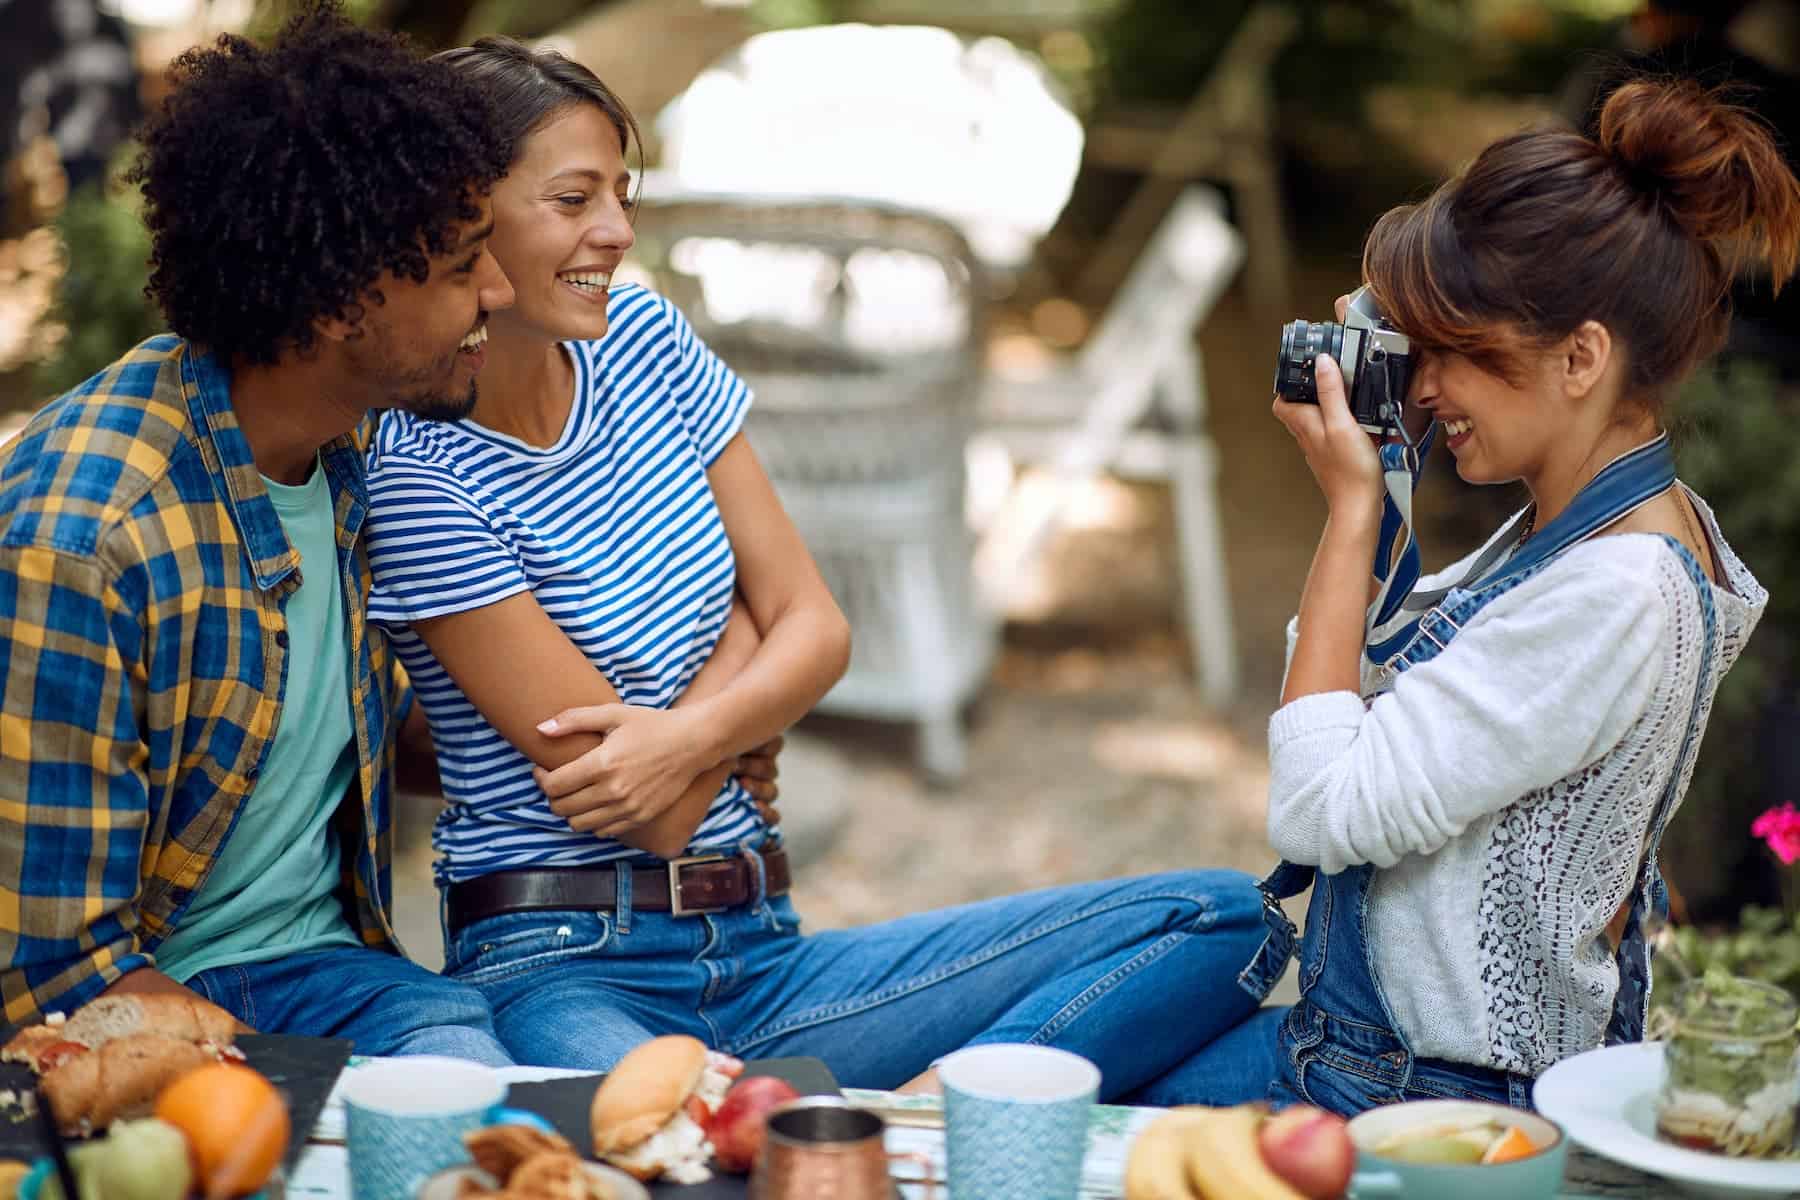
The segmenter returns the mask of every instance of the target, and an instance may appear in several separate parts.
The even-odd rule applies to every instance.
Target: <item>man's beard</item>
[[[396,406],[421,418],[433,421],[456,421],[468,416],[476,407],[478,391],[476,381],[471,380],[465,394],[459,396],[442,389],[431,389],[401,396]]]
[[[455,352],[430,366],[399,367],[409,356],[399,351],[400,340],[388,325],[375,324],[367,341],[354,343],[356,365],[387,400],[385,407],[407,411],[429,421],[454,421],[468,416],[475,407],[477,395],[476,380],[471,378],[465,393],[451,391],[461,352]]]

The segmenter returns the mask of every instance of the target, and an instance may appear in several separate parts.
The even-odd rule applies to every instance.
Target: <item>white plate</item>
[[[466,1177],[478,1180],[489,1187],[494,1184],[493,1178],[472,1165],[467,1165],[438,1172],[427,1179],[418,1192],[416,1200],[455,1200],[459,1194],[461,1181]],[[609,1189],[608,1194],[611,1200],[650,1200],[650,1194],[644,1185],[626,1173],[606,1165],[584,1161],[583,1166]]]
[[[1608,1047],[1574,1056],[1551,1067],[1536,1082],[1533,1093],[1535,1106],[1543,1115],[1561,1123],[1573,1141],[1595,1154],[1677,1183],[1692,1194],[1737,1198],[1786,1196],[1800,1190],[1800,1162],[1741,1159],[1687,1149],[1659,1139],[1655,1133],[1655,1103],[1663,1081],[1663,1042],[1649,1042]]]

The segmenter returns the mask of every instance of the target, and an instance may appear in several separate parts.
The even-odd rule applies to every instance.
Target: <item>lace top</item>
[[[1677,762],[1703,661],[1703,628],[1698,595],[1676,551],[1659,536],[1623,534],[1590,538],[1481,610],[1442,654],[1399,675],[1384,695],[1372,669],[1365,669],[1363,697],[1344,692],[1310,695],[1280,709],[1271,721],[1269,837],[1283,858],[1335,872],[1362,862],[1377,866],[1366,917],[1376,976],[1403,1035],[1416,1054],[1536,1075],[1561,1058],[1601,1045],[1619,980],[1605,928],[1631,891],[1657,801],[1676,770],[1684,794],[1694,759]],[[1765,607],[1768,595],[1726,544],[1709,509],[1694,498],[1724,575],[1712,588],[1718,621],[1702,728],[1719,679],[1735,660]],[[1419,585],[1427,589],[1460,578],[1473,556]]]

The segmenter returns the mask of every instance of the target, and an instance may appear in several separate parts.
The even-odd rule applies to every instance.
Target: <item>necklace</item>
[[[1522,547],[1535,531],[1535,505],[1527,512],[1524,523],[1514,548]]]

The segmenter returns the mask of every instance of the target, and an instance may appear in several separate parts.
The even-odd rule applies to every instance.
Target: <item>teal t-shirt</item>
[[[287,597],[288,672],[281,718],[254,788],[208,877],[167,939],[154,951],[158,969],[180,982],[214,967],[261,961],[328,946],[361,944],[339,899],[341,847],[327,825],[354,780],[358,762],[352,735],[352,694],[345,606],[338,562],[332,494],[322,466],[316,464],[307,482],[294,487],[263,479],[290,543],[300,552],[300,585]]]

